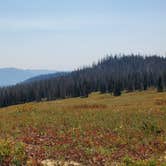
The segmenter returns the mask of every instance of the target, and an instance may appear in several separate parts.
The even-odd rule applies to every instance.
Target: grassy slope
[[[69,159],[86,164],[100,165],[114,161],[122,162],[126,156],[128,156],[133,159],[141,160],[154,159],[158,162],[158,159],[162,157],[166,149],[166,93],[158,93],[152,90],[142,92],[126,93],[119,97],[114,97],[108,94],[93,94],[88,98],[75,98],[56,101],[26,104],[0,109],[0,138],[9,138],[15,141],[20,141],[25,142],[28,155],[35,159],[42,159],[51,158],[69,160]],[[131,161],[128,157],[126,162]]]

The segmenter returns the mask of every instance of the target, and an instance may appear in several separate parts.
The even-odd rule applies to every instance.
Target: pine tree
[[[163,92],[163,87],[161,75],[158,80],[157,91],[159,92]]]
[[[121,94],[121,86],[119,82],[116,82],[114,86],[113,93],[114,96],[120,96]]]

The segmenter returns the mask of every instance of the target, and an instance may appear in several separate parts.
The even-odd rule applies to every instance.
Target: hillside
[[[36,101],[40,101],[44,99],[49,100],[61,99],[73,97],[87,97],[90,93],[98,91],[102,93],[108,93],[113,94],[118,97],[122,91],[127,91],[129,92],[139,90],[145,90],[152,87],[158,89],[158,91],[164,91],[166,88],[166,57],[152,56],[130,55],[124,55],[122,56],[109,56],[101,60],[97,63],[91,66],[82,68],[72,72],[66,75],[48,79],[33,81],[35,82],[16,84],[18,85],[5,88],[0,88],[0,107],[29,102]]]
[[[88,98],[75,98],[46,102],[32,103],[8,107],[0,109],[0,124],[1,140],[8,138],[8,144],[6,145],[4,141],[0,141],[0,155],[3,150],[2,147],[6,148],[10,148],[10,143],[18,148],[18,143],[19,142],[23,142],[18,154],[9,154],[12,156],[16,156],[17,162],[25,162],[25,160],[30,160],[29,163],[36,163],[46,159],[53,159],[57,161],[74,161],[86,165],[110,165],[114,163],[121,165],[123,163],[131,165],[159,165],[166,162],[165,158],[166,146],[166,92],[158,93],[153,90],[139,92],[125,93],[118,97],[115,97],[109,94],[92,93]],[[9,157],[7,156],[1,156],[0,162],[8,161]],[[26,148],[26,153],[24,153]]]
[[[55,73],[55,71],[43,70],[27,70],[12,68],[0,68],[0,86],[4,86],[15,85],[17,83],[19,83],[25,81],[25,80],[30,78],[33,77],[43,74]]]

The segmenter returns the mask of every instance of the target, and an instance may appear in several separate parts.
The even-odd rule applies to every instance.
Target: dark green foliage
[[[122,87],[120,83],[120,81],[119,81],[114,84],[113,95],[116,96],[120,96],[121,94],[121,87]]]
[[[160,77],[159,76],[157,88],[158,92],[163,92],[163,87],[162,78]]]

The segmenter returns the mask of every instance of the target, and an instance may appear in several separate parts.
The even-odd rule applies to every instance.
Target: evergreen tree
[[[157,91],[159,92],[163,92],[163,87],[161,75],[158,80]]]
[[[114,96],[120,96],[121,94],[121,87],[120,82],[116,82],[114,86],[113,93]]]

